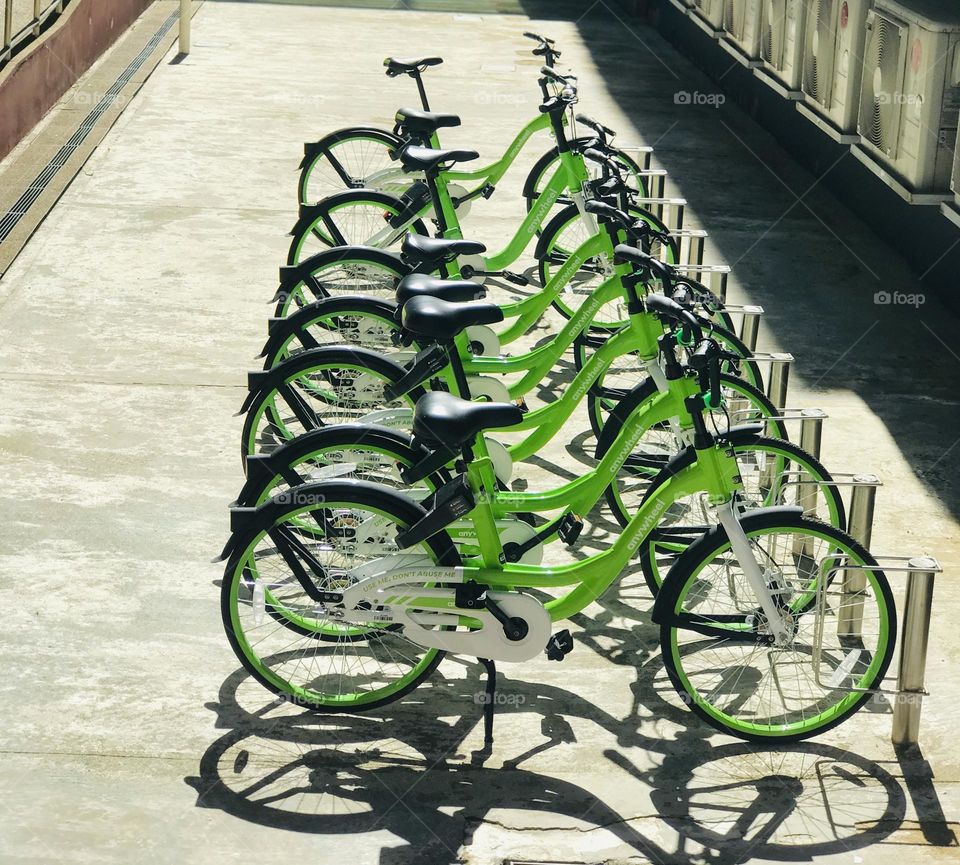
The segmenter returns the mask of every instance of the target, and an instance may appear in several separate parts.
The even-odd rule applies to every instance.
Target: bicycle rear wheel
[[[395,539],[397,527],[408,527],[424,515],[425,510],[396,492],[363,482],[330,482],[299,487],[294,502],[275,498],[266,508],[264,519],[235,541],[222,584],[221,613],[228,640],[241,663],[263,686],[295,703],[325,712],[363,711],[396,700],[417,686],[437,667],[444,653],[414,644],[393,623],[377,621],[376,610],[371,608],[369,624],[343,624],[310,594],[342,591],[357,581],[354,569],[376,559],[398,553]],[[424,565],[461,563],[449,538],[442,532],[403,553],[421,556]]]
[[[344,189],[364,187],[396,193],[399,186],[409,185],[410,179],[390,157],[391,152],[402,143],[402,139],[388,131],[370,127],[354,127],[335,131],[314,144],[308,145],[309,153],[302,162],[298,185],[298,196],[301,204],[312,204]]]

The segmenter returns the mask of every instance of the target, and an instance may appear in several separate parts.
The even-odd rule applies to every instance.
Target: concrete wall
[[[55,24],[21,55],[15,58],[0,75],[0,158],[6,155],[63,94],[144,10],[153,0],[73,0]]]

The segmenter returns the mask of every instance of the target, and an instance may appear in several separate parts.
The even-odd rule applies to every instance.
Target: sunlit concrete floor
[[[5,598],[0,695],[0,862],[226,862],[499,863],[510,859],[562,862],[953,861],[960,775],[953,675],[960,652],[958,571],[958,323],[928,292],[920,308],[874,304],[877,291],[925,292],[905,265],[734,108],[676,104],[674,93],[716,91],[652,31],[609,12],[601,1],[576,20],[529,21],[527,17],[209,3],[196,14],[190,57],[160,65],[0,282],[0,390],[5,408],[0,422],[5,488],[0,582]],[[220,626],[217,555],[228,530],[226,506],[241,484],[239,409],[296,213],[296,171],[303,143],[342,125],[391,125],[395,108],[416,102],[411,83],[382,76],[383,56],[441,53],[447,62],[427,76],[433,106],[464,116],[443,140],[494,158],[537,108],[536,62],[520,33],[529,28],[551,34],[580,78],[582,108],[620,131],[618,142],[652,144],[674,194],[688,198],[687,225],[709,231],[708,261],[733,265],[731,296],[766,308],[759,347],[795,354],[789,404],[826,409],[823,458],[830,469],[880,474],[873,548],[878,554],[935,554],[946,570],[937,583],[920,751],[899,759],[890,744],[889,707],[878,703],[817,741],[774,751],[750,747],[715,734],[681,707],[662,670],[643,577],[634,573],[575,622],[576,649],[562,664],[503,665],[495,750],[481,767],[471,758],[482,742],[479,671],[470,659],[447,659],[429,685],[384,710],[360,717],[315,717],[278,704],[239,671]],[[519,183],[548,141],[526,153],[490,201],[474,205],[468,235],[498,246],[522,214]],[[533,490],[587,469],[591,444],[583,414],[524,471]],[[600,549],[616,530],[601,518],[583,535],[582,549]],[[551,317],[525,343],[529,345],[558,326]]]

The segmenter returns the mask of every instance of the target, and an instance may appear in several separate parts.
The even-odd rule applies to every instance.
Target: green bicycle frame
[[[560,152],[560,165],[553,173],[537,199],[536,205],[530,210],[505,247],[499,252],[484,257],[484,268],[493,271],[503,270],[518,259],[523,253],[557,201],[564,192],[569,192],[577,201],[589,176],[581,154],[569,150]],[[440,172],[434,182],[441,213],[437,215],[441,226],[440,236],[452,239],[463,239],[463,234],[452,198],[447,186],[451,179],[450,172]],[[414,217],[422,217],[432,203]],[[549,125],[549,115],[545,115]]]
[[[482,565],[467,565],[456,568],[456,580],[450,580],[450,569],[417,567],[416,582],[466,582],[471,580],[494,589],[511,590],[534,588],[544,589],[573,586],[569,592],[544,604],[553,622],[560,621],[581,612],[618,579],[647,535],[655,528],[663,514],[675,500],[700,491],[706,491],[715,503],[729,501],[732,492],[741,488],[738,465],[732,452],[717,446],[697,451],[696,462],[672,476],[639,509],[610,548],[578,562],[554,567],[501,563],[502,549],[489,490],[496,488],[492,462],[483,456],[468,462],[466,476],[478,503],[468,517],[475,527]],[[437,606],[436,598],[417,599],[416,606]],[[403,581],[403,567],[390,574]],[[464,616],[464,624],[469,623],[469,616]]]

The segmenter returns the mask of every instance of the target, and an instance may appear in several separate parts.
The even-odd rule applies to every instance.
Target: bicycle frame
[[[564,148],[559,154],[560,164],[550,177],[537,200],[537,204],[527,214],[503,249],[483,258],[483,269],[499,272],[518,260],[546,219],[551,209],[564,192],[568,192],[586,219],[589,227],[596,230],[595,222],[583,210],[582,188],[589,178],[583,155]],[[433,181],[436,200],[426,204],[418,213],[411,215],[401,226],[386,226],[366,241],[366,245],[379,246],[393,242],[407,232],[410,225],[433,210],[440,227],[438,235],[449,239],[463,239],[462,229],[447,185],[468,175],[485,179],[482,186],[500,179],[510,166],[523,145],[535,132],[552,126],[553,120],[549,114],[544,114],[527,124],[514,140],[504,157],[491,165],[473,172],[443,170]],[[455,261],[451,267],[459,277],[459,269]],[[431,141],[432,146],[438,147],[435,134]],[[565,113],[561,125],[567,123]]]
[[[730,453],[716,446],[697,451],[697,461],[673,476],[645,502],[609,549],[574,563],[558,566],[538,566],[500,563],[502,548],[488,491],[496,487],[491,460],[483,456],[467,463],[466,475],[478,503],[469,516],[475,526],[482,564],[453,567],[401,565],[375,577],[376,589],[413,583],[456,584],[474,581],[495,590],[546,589],[573,586],[572,590],[544,604],[553,622],[578,614],[611,586],[619,577],[644,539],[658,523],[661,516],[675,499],[704,490],[717,505],[731,501],[731,491],[740,489],[737,461]],[[407,599],[411,606],[448,609],[448,599],[425,597]],[[366,589],[364,580],[344,592],[344,601],[352,594],[361,595]],[[470,625],[469,613],[460,617],[463,624]]]

